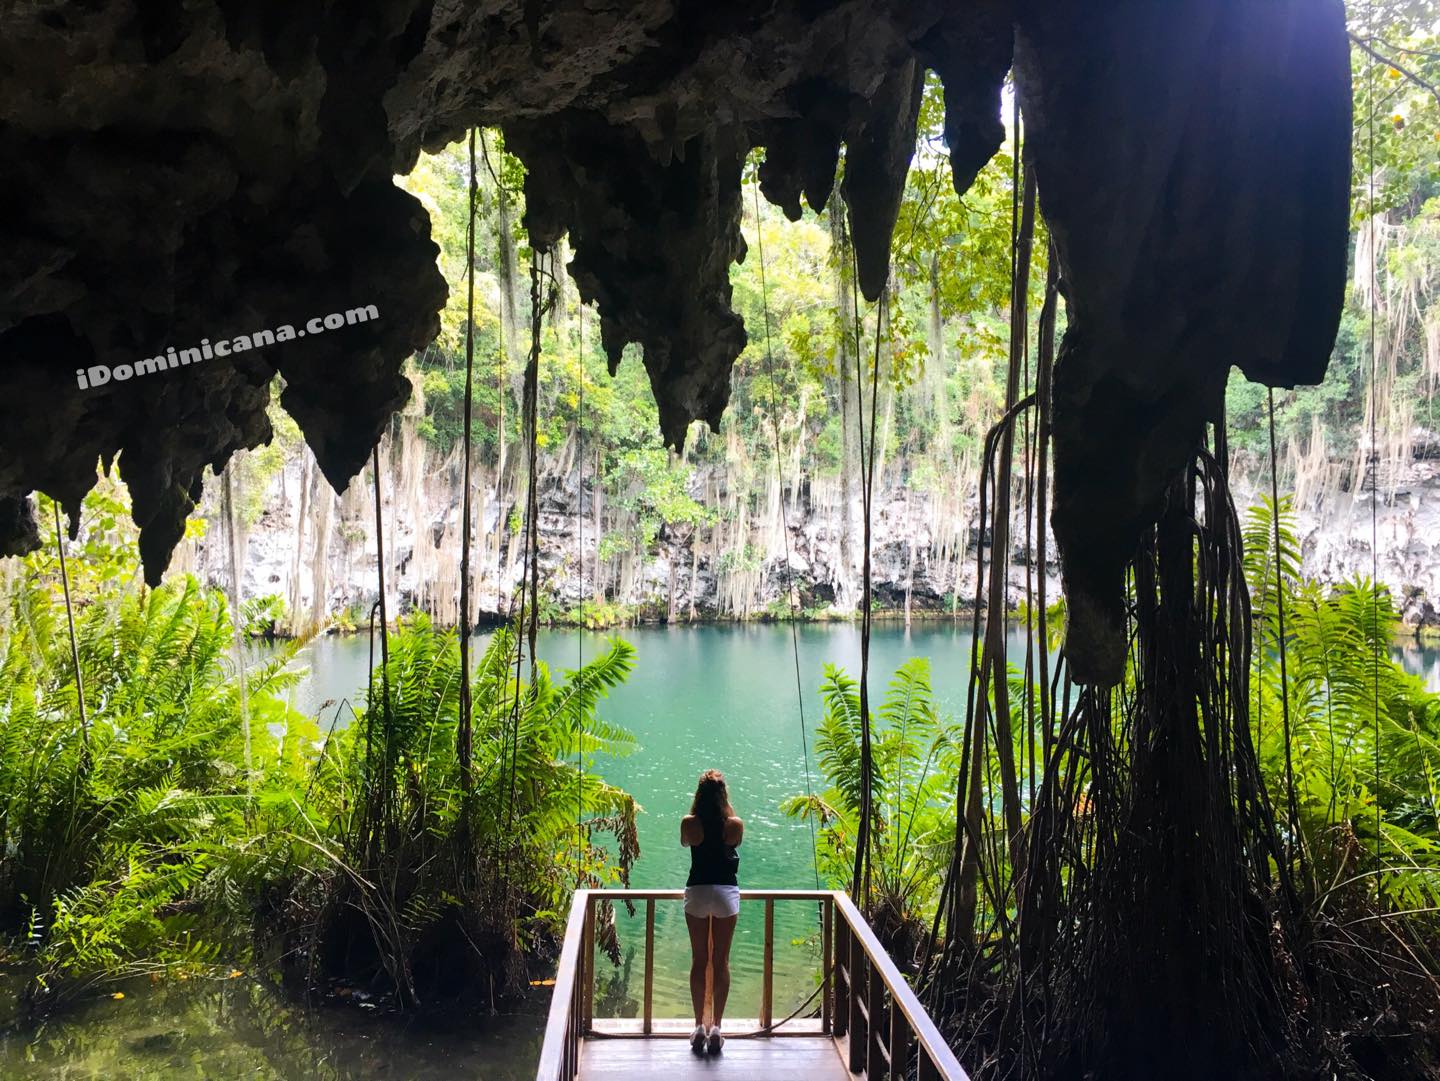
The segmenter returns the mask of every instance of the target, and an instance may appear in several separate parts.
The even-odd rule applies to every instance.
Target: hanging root
[[[1203,451],[1168,493],[1167,506],[1130,563],[1127,678],[1116,687],[1076,689],[1065,677],[1033,713],[1048,748],[1038,786],[1029,799],[1021,866],[996,842],[1002,800],[986,786],[987,819],[959,822],[959,838],[941,901],[945,939],[926,966],[928,1004],[976,1081],[1180,1081],[1438,1077],[1435,1009],[1440,1001],[1431,912],[1387,913],[1376,905],[1370,852],[1341,826],[1301,847],[1294,812],[1294,777],[1286,770],[1284,802],[1267,794],[1250,732],[1251,604],[1241,565],[1241,534],[1221,464]],[[973,698],[965,754],[988,764],[994,690],[982,684]],[[1000,777],[988,767],[969,781]],[[979,899],[956,901],[970,887]]]
[[[1053,693],[1043,723],[1050,749],[1027,824],[1023,874],[996,866],[988,871],[1007,912],[977,915],[996,932],[968,935],[953,925],[937,977],[953,1023],[976,1063],[984,1047],[992,1065],[981,1077],[1238,1078],[1279,1076],[1296,1038],[1289,1001],[1300,975],[1288,963],[1301,918],[1251,740],[1249,718],[1250,603],[1241,568],[1240,530],[1224,479],[1216,461],[1204,453],[1170,491],[1165,512],[1132,561],[1128,680],[1117,687],[1082,689],[1074,710],[1057,711]]]
[[[1265,1077],[1292,1041],[1275,958],[1295,933],[1298,914],[1251,740],[1248,712],[1249,600],[1242,573],[1238,521],[1216,461],[1203,453],[1187,477],[1172,487],[1160,521],[1133,560],[1129,681],[1118,689],[1085,691],[1049,765],[1035,816],[1022,908],[1019,956],[1032,981],[1015,1001],[1030,1035],[1065,1074],[1095,1061],[1130,1071],[1116,1077]],[[1052,1003],[1044,1019],[1035,1007]]]

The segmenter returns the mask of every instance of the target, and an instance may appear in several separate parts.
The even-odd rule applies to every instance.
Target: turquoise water
[[[1430,690],[1440,694],[1440,647],[1432,643],[1422,644],[1413,640],[1394,647],[1393,654],[1396,660],[1409,672],[1422,676]]]
[[[630,757],[605,766],[606,778],[634,793],[644,807],[640,831],[642,855],[631,879],[636,888],[683,887],[690,857],[678,842],[678,821],[688,811],[698,773],[712,767],[725,771],[736,810],[746,822],[746,841],[741,847],[740,884],[752,888],[815,888],[811,827],[781,814],[781,802],[819,783],[812,763],[807,781],[807,751],[819,713],[818,692],[826,662],[841,664],[858,677],[861,657],[857,627],[813,624],[792,629],[778,624],[732,627],[645,628],[626,632],[638,655],[635,675],[602,706],[601,715],[634,731],[641,747]],[[942,712],[961,714],[969,668],[969,633],[938,623],[906,631],[899,627],[876,629],[871,648],[872,683],[878,700],[893,669],[914,655],[932,658],[932,680]],[[789,901],[775,905],[775,1016],[785,1016],[812,992],[818,970],[818,923],[815,905]],[[660,1016],[688,1015],[688,942],[679,903],[667,902],[657,906],[655,1008]],[[743,905],[732,955],[733,982],[729,1014],[742,1018],[758,1015],[763,959],[763,904]],[[645,924],[639,919],[619,922],[622,942],[635,945],[634,978],[629,981],[630,998],[639,998]],[[579,646],[579,634],[556,634],[546,638],[541,654],[563,665]],[[805,718],[803,737],[793,646],[798,646]]]
[[[689,857],[678,841],[678,821],[688,810],[698,773],[712,767],[725,770],[736,810],[746,822],[746,839],[741,848],[741,885],[750,888],[816,888],[810,827],[779,812],[783,799],[807,792],[807,746],[819,713],[818,693],[826,662],[841,665],[858,678],[861,634],[850,624],[809,624],[792,628],[778,624],[629,628],[622,634],[637,650],[635,672],[600,708],[602,718],[631,730],[640,745],[630,757],[601,763],[606,779],[634,794],[644,809],[640,822],[641,857],[631,878],[634,888],[683,888]],[[969,668],[969,630],[948,622],[917,624],[908,632],[899,624],[877,624],[871,639],[871,672],[877,700],[894,669],[913,656],[931,658],[933,687],[942,713],[962,714]],[[818,923],[816,906],[792,901],[775,906],[775,1016],[784,1016],[811,993],[818,970]],[[370,647],[366,638],[328,638],[311,644],[304,659],[313,673],[296,692],[296,706],[331,722],[342,699],[364,684]],[[688,1015],[688,942],[679,902],[658,902],[657,907],[654,1007],[658,1017]],[[632,919],[621,908],[617,925],[627,963],[618,971],[600,964],[597,1014],[638,1016],[643,987],[644,909]],[[730,1016],[757,1016],[763,963],[763,904],[744,904],[733,949]],[[542,633],[538,646],[542,659],[555,668],[573,668],[605,647],[606,633],[556,630]],[[805,721],[804,737],[796,678],[797,648]],[[1023,659],[1023,638],[1012,635],[1013,657]]]

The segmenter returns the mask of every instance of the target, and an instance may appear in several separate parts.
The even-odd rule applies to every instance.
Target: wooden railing
[[[850,1070],[872,1081],[968,1081],[968,1077],[855,904],[841,891],[743,890],[741,899],[764,904],[764,937],[762,979],[757,1028],[772,1036],[825,1034],[834,1038]],[[577,890],[569,914],[536,1081],[573,1081],[578,1076],[581,1040],[592,1035],[648,1037],[688,1035],[690,1020],[658,1019],[653,1016],[656,901],[683,902],[683,890]],[[644,903],[645,915],[644,981],[641,1016],[637,1022],[612,1022],[598,1027],[594,1013],[595,912],[599,901]],[[818,903],[821,907],[822,949],[819,1001],[804,1021],[778,1024],[773,1016],[774,908],[777,901]]]

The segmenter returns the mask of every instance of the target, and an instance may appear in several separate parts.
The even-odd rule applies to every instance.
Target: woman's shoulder
[[[697,816],[688,814],[682,817],[680,828],[682,843],[689,845],[699,844],[703,836],[703,829]]]
[[[723,835],[725,840],[732,844],[737,844],[743,835],[744,823],[740,817],[732,815],[723,824]]]

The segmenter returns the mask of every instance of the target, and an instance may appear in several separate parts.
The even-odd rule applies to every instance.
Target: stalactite
[[[688,621],[693,623],[696,619],[696,608],[699,591],[699,551],[698,538],[695,531],[692,531],[690,546],[691,559],[689,589]]]
[[[372,466],[372,471],[378,468],[378,494],[371,497],[372,517],[382,514],[393,521],[393,515],[389,509],[394,505],[392,472],[393,450],[390,433],[388,429],[380,441],[377,449],[378,465]],[[372,534],[371,540],[376,549],[378,565],[383,562],[384,596],[380,598],[385,609],[394,616],[401,612],[395,596],[399,583],[396,563],[398,546],[393,540],[381,550],[380,539]],[[377,498],[381,505],[380,509],[374,506]]]
[[[476,475],[475,492],[476,503],[475,516],[476,527],[481,533],[479,550],[482,557],[473,559],[470,589],[471,595],[476,598],[482,610],[485,603],[483,590],[486,579],[487,564],[484,556],[486,539],[485,534],[491,487],[488,470],[485,463],[477,461],[473,467]]]
[[[418,424],[423,415],[424,403],[418,385],[411,402],[399,416],[392,430],[391,454],[398,457],[398,469],[391,474],[391,511],[393,515],[395,539],[390,545],[395,550],[396,588],[400,583],[399,570],[403,564],[404,540],[409,539],[409,577],[415,584],[415,605],[434,613],[437,601],[445,610],[444,615],[435,614],[443,625],[451,625],[456,621],[458,576],[448,575],[450,588],[441,593],[436,592],[437,555],[431,528],[430,501],[425,490],[426,479],[431,475],[429,445],[420,434]]]
[[[668,588],[667,611],[667,623],[673,624],[675,622],[677,574],[675,559],[670,559],[668,563]]]
[[[915,553],[916,548],[913,528],[910,528],[910,509],[911,493],[907,487],[905,505],[905,520],[907,527],[907,574],[904,592],[904,625],[907,630],[911,628],[912,598],[914,579]]]

